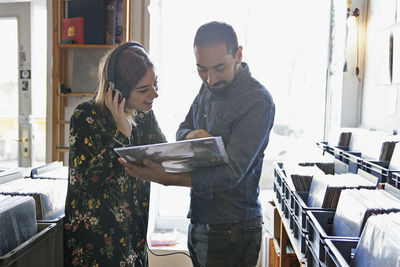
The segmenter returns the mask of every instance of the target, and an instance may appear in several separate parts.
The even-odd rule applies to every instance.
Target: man
[[[274,123],[275,107],[271,96],[264,86],[252,77],[247,64],[242,61],[242,47],[238,45],[236,33],[229,24],[218,22],[211,22],[201,26],[197,31],[194,42],[194,51],[199,75],[203,82],[199,92],[192,105],[189,112],[177,131],[177,140],[190,139],[214,136],[222,136],[229,158],[229,163],[211,167],[206,167],[187,173],[174,174],[165,172],[161,166],[148,160],[144,162],[145,167],[139,167],[119,160],[126,168],[127,173],[132,176],[166,185],[191,186],[191,204],[188,216],[191,221],[188,234],[188,246],[194,266],[255,266],[257,263],[261,240],[262,216],[260,204],[258,200],[259,190],[259,183],[265,149],[268,143],[270,131]]]

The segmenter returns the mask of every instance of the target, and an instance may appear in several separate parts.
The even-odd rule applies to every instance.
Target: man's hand
[[[164,168],[159,164],[153,162],[147,159],[143,161],[144,167],[138,166],[130,163],[126,161],[122,158],[118,158],[119,162],[124,166],[127,173],[130,176],[138,178],[142,180],[154,182],[164,185],[173,185],[191,187],[191,179],[189,173],[171,173],[165,172]]]
[[[198,130],[194,130],[188,133],[185,137],[185,139],[195,139],[199,138],[212,137],[212,135],[205,130],[204,129],[200,129]]]

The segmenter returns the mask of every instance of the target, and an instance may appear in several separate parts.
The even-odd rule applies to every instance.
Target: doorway
[[[0,138],[0,168],[5,169],[21,167],[29,167],[41,165],[45,163],[46,101],[46,50],[44,45],[37,45],[38,41],[44,43],[42,29],[46,24],[46,9],[42,7],[38,8],[39,4],[27,2],[19,2],[15,3],[0,3],[0,36],[7,36],[6,41],[0,43],[0,86]],[[37,37],[32,39],[32,34]],[[41,53],[30,53],[36,51]]]

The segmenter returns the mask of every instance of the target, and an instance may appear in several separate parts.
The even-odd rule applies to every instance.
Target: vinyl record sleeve
[[[149,159],[154,162],[161,164],[167,172],[175,173],[191,171],[201,167],[209,166],[213,166],[221,164],[228,163],[228,157],[221,137],[208,137],[196,139],[186,140],[168,143],[163,143],[139,146],[131,146],[114,149],[119,155],[127,161],[141,166],[144,159]]]

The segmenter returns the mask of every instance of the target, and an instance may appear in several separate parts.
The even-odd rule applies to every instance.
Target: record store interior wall
[[[341,127],[364,127],[372,129],[387,131],[400,131],[400,125],[400,44],[400,1],[392,0],[379,1],[375,0],[351,0],[351,13],[356,8],[360,8],[360,15],[353,29],[349,29],[346,50],[347,72],[343,73],[341,112],[339,123]],[[148,14],[146,8],[151,0],[140,1],[134,0],[134,7],[139,5],[134,11],[133,21],[135,25],[133,35],[136,40],[141,41],[148,47],[149,23]],[[51,63],[52,17],[51,12],[47,12],[48,20],[48,43],[48,60],[47,117],[47,144],[51,144],[51,102],[52,97],[51,86]],[[47,10],[52,10],[52,1],[47,0]],[[48,145],[46,158],[51,159],[51,150]],[[359,70],[358,76],[356,72],[357,66]],[[344,2],[349,0],[334,0]]]
[[[368,0],[368,13],[365,30],[365,63],[363,76],[361,100],[362,98],[360,126],[379,130],[399,132],[400,128],[400,28],[400,1],[392,0],[378,1]],[[363,44],[360,41],[360,48]]]

